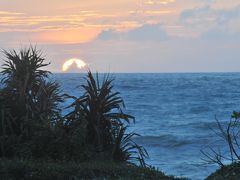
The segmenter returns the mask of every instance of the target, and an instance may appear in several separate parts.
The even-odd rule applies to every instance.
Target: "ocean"
[[[213,164],[208,164],[201,158],[205,158],[200,151],[204,150],[206,151],[209,146],[219,148],[223,151],[227,149],[227,145],[221,141],[214,131],[217,127],[215,117],[222,123],[227,123],[229,120],[233,111],[240,111],[240,73],[161,73],[143,74],[139,74],[110,74],[115,78],[114,85],[114,90],[120,92],[125,102],[126,107],[125,112],[135,116],[136,120],[135,124],[130,124],[129,131],[138,133],[142,136],[135,138],[135,141],[144,146],[147,150],[150,156],[147,160],[148,164],[156,167],[168,175],[172,175],[180,177],[187,177],[196,180],[202,180],[219,167]],[[80,96],[83,92],[80,86],[84,81],[85,74],[55,74],[54,77],[61,85],[64,92],[76,96]]]

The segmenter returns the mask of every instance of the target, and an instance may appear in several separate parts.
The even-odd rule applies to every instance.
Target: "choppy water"
[[[201,159],[202,156],[199,150],[203,149],[213,141],[217,141],[218,137],[213,132],[210,128],[217,128],[214,118],[216,114],[217,118],[224,122],[228,121],[233,110],[240,110],[240,73],[172,73],[168,74],[112,74],[115,78],[115,90],[120,92],[125,101],[126,111],[136,117],[136,124],[129,129],[143,135],[135,140],[145,146],[149,153],[150,157],[146,162],[157,167],[161,170],[168,174],[187,177],[194,179],[203,179],[218,168],[214,165],[207,165]],[[62,85],[63,90],[69,94],[77,96],[81,94],[81,88],[76,88],[83,83],[83,74],[56,74],[55,77]],[[218,146],[224,149],[224,144],[218,141]]]

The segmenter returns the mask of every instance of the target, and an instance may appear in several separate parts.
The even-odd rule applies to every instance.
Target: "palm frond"
[[[113,159],[116,161],[126,161],[130,163],[135,163],[133,162],[138,161],[140,165],[144,167],[146,166],[145,159],[148,158],[148,154],[146,150],[143,146],[138,145],[137,143],[133,141],[133,137],[139,136],[138,134],[134,133],[126,133],[127,127],[128,126],[125,126],[121,125],[117,131],[115,133],[114,144],[112,152]]]
[[[132,119],[134,122],[134,117],[124,113],[123,111],[124,105],[123,99],[119,95],[121,94],[118,92],[114,92],[112,83],[114,79],[109,77],[109,75],[104,76],[103,80],[101,82],[98,73],[94,77],[92,73],[89,71],[86,78],[86,84],[82,86],[84,91],[82,96],[76,99],[76,97],[74,103],[68,108],[74,108],[74,110],[65,117],[69,120],[70,116],[78,117],[78,119],[86,119],[88,123],[88,142],[96,145],[97,146],[101,147],[102,150],[109,149],[109,145],[112,145],[114,140],[113,134],[114,128],[119,128],[117,127],[125,122],[130,123]]]

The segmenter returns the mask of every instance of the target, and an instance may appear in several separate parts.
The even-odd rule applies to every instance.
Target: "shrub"
[[[221,124],[217,118],[216,121],[219,131],[215,133],[225,142],[225,143],[228,150],[224,151],[220,149],[216,150],[214,147],[214,143],[213,145],[209,147],[210,151],[202,151],[203,154],[206,158],[204,160],[209,163],[212,163],[220,165],[221,167],[225,166],[226,163],[232,163],[239,162],[240,160],[240,140],[239,142],[240,136],[240,117],[238,112],[233,112],[232,116],[229,122],[225,125]]]
[[[112,83],[113,79],[109,78],[109,76],[105,76],[102,82],[100,82],[98,74],[97,73],[95,79],[93,75],[89,70],[86,81],[86,85],[82,86],[84,90],[84,94],[78,98],[70,96],[75,100],[73,104],[68,107],[73,109],[73,111],[66,115],[66,124],[74,130],[79,128],[86,129],[85,134],[85,138],[86,143],[92,146],[95,154],[94,158],[111,159],[117,161],[126,161],[130,162],[133,160],[139,160],[141,165],[145,166],[144,158],[148,156],[146,150],[142,147],[137,145],[131,138],[137,134],[133,134],[135,133],[126,134],[126,130],[125,123],[130,123],[130,120],[134,121],[134,117],[124,113],[122,108],[124,107],[124,103],[123,99],[119,96],[120,92],[114,92]]]
[[[157,179],[162,180],[172,180],[183,179],[181,178],[176,178],[164,175],[163,173],[152,168],[143,168],[131,165],[127,165],[124,163],[116,163],[109,161],[94,161],[81,163],[67,162],[55,162],[51,161],[47,162],[19,160],[15,159],[11,160],[0,159],[0,172],[1,180],[23,180],[50,180],[54,179],[63,180],[69,180],[92,179],[146,179],[153,180]]]
[[[56,82],[52,82],[48,79],[50,72],[40,69],[48,65],[42,57],[41,52],[31,46],[27,49],[21,49],[18,54],[15,50],[7,51],[3,51],[5,55],[5,64],[3,64],[3,71],[1,72],[3,77],[2,82],[3,87],[0,92],[1,102],[0,131],[0,143],[1,145],[0,156],[15,156],[22,151],[21,147],[31,144],[30,142],[34,137],[39,135],[39,132],[52,126],[51,122],[55,120],[59,113],[58,104],[63,101],[60,91],[59,86]]]

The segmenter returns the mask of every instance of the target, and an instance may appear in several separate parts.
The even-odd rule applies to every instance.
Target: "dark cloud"
[[[125,33],[123,33],[117,32],[111,29],[107,30],[104,30],[98,35],[97,39],[102,40],[119,40],[123,38],[124,38]]]
[[[235,32],[221,31],[214,29],[216,30],[211,30],[206,32],[201,35],[201,38],[207,40],[216,40],[214,41],[223,40],[238,41],[240,40],[240,32]]]
[[[191,9],[186,10],[181,13],[180,18],[183,20],[190,18],[194,18],[199,16],[203,14],[207,15],[206,14],[206,12],[209,16],[210,12],[212,14],[214,13],[209,6],[205,6],[203,7],[202,7]]]
[[[159,24],[146,24],[142,26],[131,30],[127,32],[119,32],[112,30],[108,30],[102,31],[99,35],[97,39],[102,40],[121,40],[140,41],[162,41],[168,39],[168,37],[167,33],[163,30]]]
[[[219,24],[224,22],[228,22],[233,19],[240,18],[240,6],[235,7],[230,9],[216,9],[212,8],[209,6],[204,6],[196,8],[186,10],[181,13],[180,18],[181,21],[187,23],[197,23],[206,21],[211,22],[211,21],[215,21],[215,23]]]

